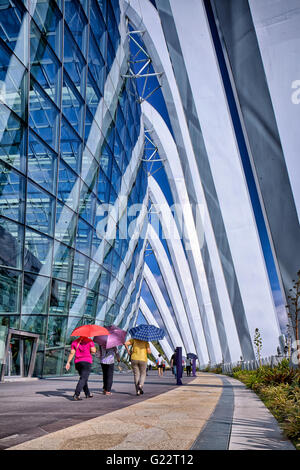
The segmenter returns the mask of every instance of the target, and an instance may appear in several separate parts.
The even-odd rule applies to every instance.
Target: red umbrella
[[[91,325],[85,325],[78,327],[74,329],[70,336],[80,336],[91,337],[103,335],[109,335],[110,333],[106,328],[98,325],[89,324]]]

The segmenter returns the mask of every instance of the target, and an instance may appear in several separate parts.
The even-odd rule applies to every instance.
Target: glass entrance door
[[[20,337],[12,335],[10,341],[7,354],[6,363],[6,367],[5,376],[10,377],[23,377],[28,375],[32,352],[33,346],[33,342],[32,338]]]

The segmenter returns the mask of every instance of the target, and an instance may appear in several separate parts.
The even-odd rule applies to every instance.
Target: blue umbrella
[[[161,328],[158,328],[153,325],[143,324],[137,326],[130,329],[129,332],[132,337],[132,338],[141,340],[146,341],[153,341],[158,340],[156,341],[163,339],[165,335],[165,331]]]
[[[188,353],[187,356],[187,358],[194,359],[198,359],[198,356],[196,354],[192,353]]]

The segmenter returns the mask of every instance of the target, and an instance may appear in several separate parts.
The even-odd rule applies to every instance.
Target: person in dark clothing
[[[176,363],[177,353],[177,349],[175,349],[174,353],[171,357],[170,364],[172,371],[172,372],[175,376],[176,378],[176,367],[177,369]]]

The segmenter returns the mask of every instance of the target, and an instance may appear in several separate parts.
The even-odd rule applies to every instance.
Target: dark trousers
[[[75,367],[78,372],[80,376],[80,378],[77,384],[75,391],[75,395],[79,396],[82,390],[83,390],[86,396],[90,396],[90,392],[88,386],[88,380],[91,369],[91,363],[85,362],[77,362],[76,364],[75,362]]]
[[[112,385],[113,381],[114,365],[114,363],[110,364],[102,364],[101,362],[101,366],[103,374],[103,387],[105,391],[110,392],[111,390]]]
[[[188,376],[192,375],[191,374],[191,366],[186,366],[187,377]]]

